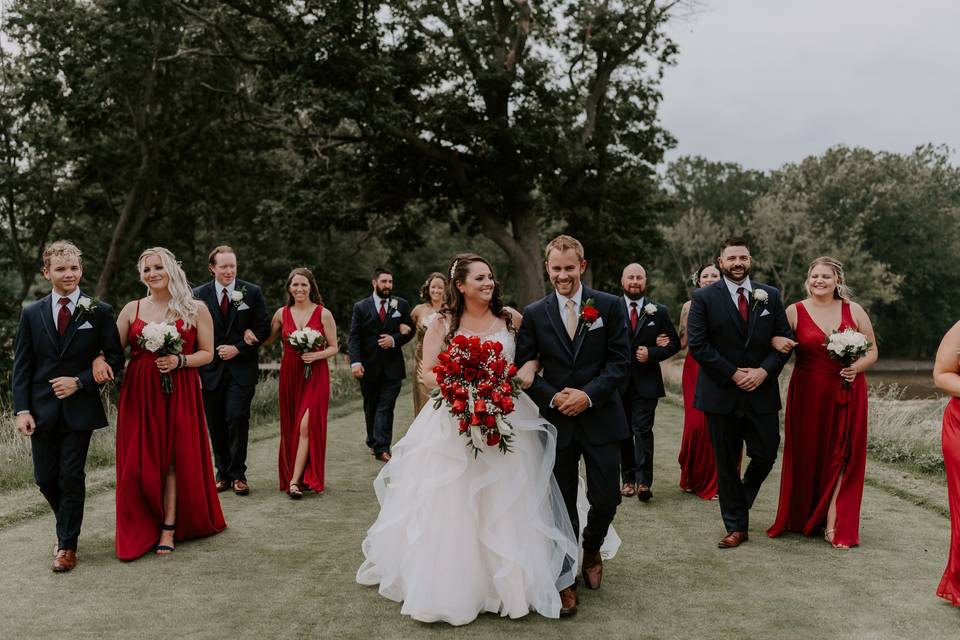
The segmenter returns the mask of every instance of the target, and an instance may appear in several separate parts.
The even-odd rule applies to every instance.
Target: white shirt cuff
[[[28,410],[22,410],[15,413],[15,416],[18,416],[22,414],[28,414],[31,412]]]
[[[355,363],[351,363],[351,368],[362,366],[362,363],[357,362]]]

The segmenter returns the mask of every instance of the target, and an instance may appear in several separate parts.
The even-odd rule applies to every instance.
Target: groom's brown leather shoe
[[[248,495],[250,492],[249,485],[243,480],[235,480],[232,485],[233,491],[236,495],[243,496]]]
[[[591,552],[584,550],[583,557],[582,576],[588,588],[595,590],[600,588],[602,581],[603,568],[602,559],[599,551]]]
[[[718,542],[718,548],[724,549],[737,547],[748,540],[748,533],[745,531],[736,531],[730,533]]]
[[[218,480],[215,485],[216,491],[219,493],[229,490],[231,486],[229,482],[225,480]]]
[[[51,568],[53,572],[60,573],[71,571],[76,565],[76,555],[74,550],[64,549],[59,550]]]
[[[577,611],[577,598],[576,589],[573,587],[568,587],[559,592],[561,603],[561,608],[559,613],[560,617],[569,617],[575,615]]]

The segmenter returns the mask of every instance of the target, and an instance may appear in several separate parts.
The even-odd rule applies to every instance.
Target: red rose
[[[497,342],[493,342],[493,351],[498,355],[502,352],[503,346],[501,343]]]
[[[487,434],[487,438],[486,441],[488,446],[496,446],[500,443],[501,437],[499,433],[494,431]]]
[[[504,413],[509,413],[513,411],[515,407],[513,399],[510,397],[505,397],[499,406]]]
[[[585,323],[591,323],[595,321],[600,317],[600,313],[596,307],[590,306],[584,306],[582,309],[581,316]]]
[[[473,426],[481,426],[481,420],[479,416],[475,413],[471,415],[470,420],[470,425]]]
[[[474,411],[477,413],[484,413],[487,411],[487,407],[486,402],[482,399],[476,399],[474,406]]]
[[[466,399],[468,396],[468,390],[464,387],[460,385],[457,385],[454,393],[457,398],[462,399]]]
[[[466,433],[469,429],[469,425],[467,421],[465,419],[461,419],[459,422],[459,432],[462,434]]]
[[[459,414],[464,412],[466,408],[466,403],[463,399],[459,399],[454,401],[451,407],[451,412],[455,414]]]
[[[466,381],[471,382],[475,380],[478,374],[477,370],[473,367],[468,367],[463,370],[463,376]]]
[[[500,388],[501,392],[506,395],[512,395],[513,391],[512,385],[508,382],[504,382]]]
[[[496,426],[496,421],[494,416],[489,414],[484,416],[483,422],[486,427],[491,428]]]
[[[438,361],[442,362],[443,363],[448,363],[451,359],[450,353],[447,351],[445,351],[438,354]]]
[[[512,378],[513,377],[517,374],[518,370],[515,364],[511,363],[508,369],[508,376]]]

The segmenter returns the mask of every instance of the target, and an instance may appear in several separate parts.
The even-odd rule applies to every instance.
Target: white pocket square
[[[394,311],[392,315],[389,317],[394,318],[400,318],[401,316],[400,312],[398,311]]]
[[[239,311],[247,310],[251,308],[247,305],[248,304],[242,302],[237,309]]]
[[[652,321],[650,322],[645,326],[654,326],[655,322],[654,321]]]
[[[770,315],[770,313],[768,310],[764,309],[760,315],[760,317],[762,317]]]
[[[604,326],[602,317],[598,318],[595,322],[591,324],[588,330],[588,331],[592,331],[600,328]]]
[[[78,327],[78,330],[82,330],[91,329],[93,328],[92,324],[88,321],[87,321]]]

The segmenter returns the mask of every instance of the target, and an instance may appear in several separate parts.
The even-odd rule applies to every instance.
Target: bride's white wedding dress
[[[555,427],[539,416],[537,406],[522,393],[508,419],[516,430],[511,452],[504,455],[492,446],[475,457],[444,404],[435,410],[432,401],[423,408],[404,436],[392,449],[392,459],[383,467],[374,484],[381,510],[361,546],[366,559],[358,571],[356,580],[363,585],[379,585],[379,594],[403,604],[400,612],[422,622],[444,621],[457,626],[468,623],[485,611],[518,619],[533,610],[546,617],[559,618],[560,604],[558,590],[573,585],[579,551],[559,489],[552,473],[556,448]],[[502,342],[504,355],[512,361],[516,350],[513,333],[503,330],[483,338]],[[611,528],[605,555],[612,556],[620,542]],[[587,505],[581,489],[582,508]]]

